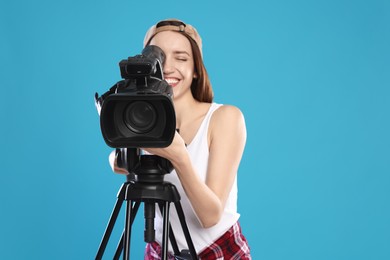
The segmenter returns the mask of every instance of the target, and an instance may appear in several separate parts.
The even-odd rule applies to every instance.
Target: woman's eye
[[[187,58],[183,57],[177,57],[177,60],[182,61],[187,61]]]

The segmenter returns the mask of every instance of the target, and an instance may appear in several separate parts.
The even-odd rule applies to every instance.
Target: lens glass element
[[[134,132],[139,134],[143,134],[149,132],[155,126],[157,117],[157,113],[154,107],[149,102],[141,101],[136,101],[131,103],[126,107],[124,111],[123,118],[124,122],[128,128]]]

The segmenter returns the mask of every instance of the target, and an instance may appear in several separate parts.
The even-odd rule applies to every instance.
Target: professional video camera
[[[149,45],[143,50],[141,55],[134,56],[120,62],[120,66],[121,76],[124,80],[119,81],[105,93],[99,97],[97,92],[95,95],[95,103],[97,108],[100,113],[100,120],[101,130],[105,141],[109,146],[114,148],[165,147],[171,144],[176,130],[176,122],[175,113],[172,100],[173,94],[172,87],[163,79],[162,65],[165,59],[164,52],[157,46]]]

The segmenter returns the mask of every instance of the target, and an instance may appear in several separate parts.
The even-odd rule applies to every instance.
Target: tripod
[[[162,248],[161,259],[166,260],[168,252],[168,236],[171,243],[176,259],[197,259],[196,251],[191,238],[185,219],[184,213],[180,201],[180,196],[175,186],[168,182],[163,182],[163,175],[172,170],[170,162],[160,157],[151,155],[138,155],[139,150],[131,150],[126,148],[121,150],[121,155],[122,159],[118,160],[118,165],[123,164],[129,169],[131,168],[134,175],[129,174],[125,183],[121,187],[117,195],[117,199],[102,239],[95,260],[101,260],[110,237],[123,202],[126,201],[126,206],[125,227],[118,245],[113,259],[118,260],[123,250],[123,259],[126,260],[130,259],[130,248],[131,228],[141,202],[144,202],[145,228],[144,239],[147,243],[155,241],[154,219],[155,217],[155,205],[158,204],[163,218]],[[180,252],[171,226],[169,222],[170,203],[174,203],[180,222],[189,250],[184,250]]]

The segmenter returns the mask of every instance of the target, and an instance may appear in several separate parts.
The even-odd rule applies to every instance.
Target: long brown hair
[[[183,35],[190,41],[191,46],[193,55],[194,63],[195,74],[196,76],[193,80],[191,87],[191,91],[193,96],[197,101],[211,103],[213,100],[213,96],[214,96],[210,80],[207,71],[203,62],[202,56],[199,48],[196,43],[191,37],[184,33],[180,33]]]

